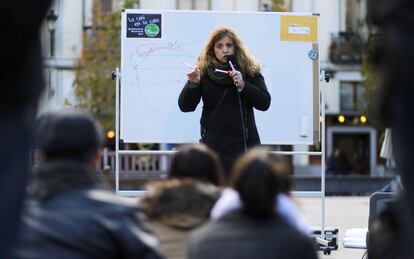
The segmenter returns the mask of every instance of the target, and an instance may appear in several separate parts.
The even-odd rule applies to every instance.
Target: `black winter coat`
[[[96,258],[104,259],[117,258],[130,258],[157,259],[162,258],[157,251],[157,239],[152,234],[145,223],[134,199],[118,197],[111,191],[105,189],[98,183],[95,172],[87,168],[68,162],[49,164],[44,167],[32,187],[36,189],[35,194],[26,204],[22,218],[13,258],[65,259]]]
[[[262,259],[317,259],[317,254],[314,246],[309,237],[305,236],[292,226],[280,216],[275,216],[271,218],[258,221],[251,220],[239,210],[230,213],[217,220],[213,220],[190,233],[187,258],[190,259],[226,259],[230,258],[245,259],[259,258]]]
[[[206,129],[206,131],[202,141],[214,150],[218,152],[221,158],[226,157],[233,160],[244,151],[244,145],[242,121],[238,93],[236,86],[225,86],[217,84],[207,76],[202,76],[199,86],[192,87],[188,81],[180,94],[178,102],[181,111],[186,112],[194,111],[202,98],[203,104],[202,116],[200,120],[201,128],[201,136]],[[251,147],[255,145],[260,144],[260,140],[255,121],[253,108],[263,111],[265,111],[270,107],[271,98],[262,75],[259,74],[254,77],[248,77],[244,78],[245,85],[240,95],[242,110],[245,127],[247,147]],[[211,118],[226,88],[229,88],[213,118]]]

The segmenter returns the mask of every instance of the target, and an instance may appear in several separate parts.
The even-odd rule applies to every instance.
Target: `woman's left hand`
[[[237,70],[232,70],[231,72],[230,70],[230,75],[233,79],[234,83],[239,90],[241,91],[244,87],[244,82],[243,77],[241,72]]]

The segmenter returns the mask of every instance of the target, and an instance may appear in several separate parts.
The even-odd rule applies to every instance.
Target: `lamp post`
[[[56,21],[58,17],[54,12],[53,8],[46,16],[47,28],[50,34],[50,59],[54,58],[55,36],[56,25]],[[53,65],[51,64],[49,68],[48,75],[48,91],[47,91],[48,101],[48,103],[54,94],[54,91],[52,87],[52,71]]]
[[[46,18],[48,30],[50,33],[50,56],[53,57],[54,57],[54,38],[56,26],[56,21],[58,17],[54,12],[53,8],[47,15]]]

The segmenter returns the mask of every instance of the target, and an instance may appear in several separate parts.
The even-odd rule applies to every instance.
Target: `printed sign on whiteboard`
[[[161,38],[162,34],[161,14],[138,14],[129,13],[127,16],[127,38]]]
[[[293,25],[289,25],[288,29],[288,33],[290,34],[294,34],[309,35],[310,33],[310,28],[308,27]]]
[[[318,16],[299,16],[285,15],[280,15],[280,41],[303,42],[313,42],[313,43],[317,42],[318,36]]]

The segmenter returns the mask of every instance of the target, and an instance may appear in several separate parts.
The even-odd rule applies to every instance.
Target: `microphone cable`
[[[240,93],[238,88],[235,85],[238,96],[239,106],[241,118],[242,130],[243,134],[244,150],[246,153],[247,151],[247,147],[246,130],[246,126],[244,120],[243,111],[242,106]]]
[[[247,146],[246,131],[246,127],[244,119],[242,104],[241,99],[240,92],[237,86],[237,85],[235,86],[237,93],[238,97],[239,105],[241,120],[243,137],[244,147],[244,151],[247,152]],[[235,71],[235,65],[237,65],[237,60],[235,56],[233,55],[229,55],[228,58],[228,62],[232,70]]]

